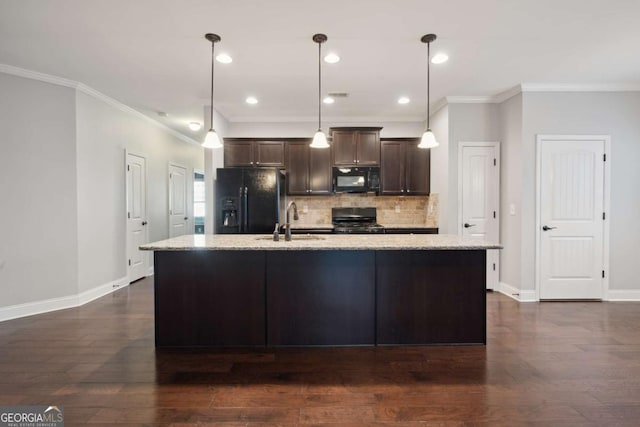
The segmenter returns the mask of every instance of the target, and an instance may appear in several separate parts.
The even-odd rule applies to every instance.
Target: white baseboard
[[[607,301],[630,301],[628,302],[636,301],[640,301],[640,290],[615,290],[609,289],[607,293],[608,295]]]
[[[500,282],[497,291],[503,294],[520,302],[536,302],[535,291],[531,290],[521,290],[510,285],[504,282]]]
[[[14,305],[0,308],[0,321],[4,321],[54,311],[78,306],[78,298],[77,294],[72,296],[62,297],[45,300]]]
[[[108,283],[91,289],[83,292],[78,295],[78,306],[83,305],[87,303],[110,293],[129,284],[127,279],[128,278],[124,277]]]
[[[83,292],[79,294],[51,299],[20,304],[4,307],[0,307],[0,322],[13,319],[45,313],[69,308],[78,307],[116,290],[129,284],[126,278],[121,278],[114,281]]]

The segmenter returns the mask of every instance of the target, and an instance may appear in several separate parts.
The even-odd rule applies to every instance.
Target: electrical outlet
[[[509,209],[509,211],[510,215],[514,216],[516,213],[516,208],[515,204],[510,204]]]
[[[401,211],[401,209],[400,204],[396,204],[395,207],[395,211],[396,213],[400,213]]]
[[[303,205],[303,213],[306,214],[308,213],[308,205]]]

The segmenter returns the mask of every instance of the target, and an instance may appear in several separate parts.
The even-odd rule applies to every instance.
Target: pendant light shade
[[[427,129],[423,134],[421,138],[421,140],[418,146],[418,148],[433,148],[438,146],[439,145],[433,133],[430,129]]]
[[[328,148],[329,146],[326,135],[325,134],[321,129],[318,129],[314,135],[312,142],[309,147],[316,148]]]
[[[312,38],[314,42],[318,43],[318,129],[316,132],[310,145],[310,147],[315,148],[328,148],[330,147],[327,140],[326,134],[322,131],[321,126],[321,104],[322,106],[321,97],[321,47],[322,43],[327,42],[327,36],[324,34],[315,34]]]
[[[427,124],[426,129],[422,136],[420,143],[418,144],[418,148],[427,149],[437,147],[439,144],[430,128],[430,57],[430,43],[436,40],[437,36],[434,34],[428,34],[421,37],[421,42],[426,43],[427,45],[427,80],[426,89],[427,119]]]
[[[211,128],[207,133],[204,142],[202,143],[202,147],[207,148],[219,148],[223,147],[222,141],[221,139],[215,130]]]
[[[213,103],[214,81],[214,69],[215,59],[214,52],[215,44],[221,40],[220,35],[209,33],[204,37],[212,43],[211,60],[211,75],[210,120],[210,128],[206,135],[205,139],[202,145],[205,148],[222,148],[223,144],[222,140],[213,128]]]

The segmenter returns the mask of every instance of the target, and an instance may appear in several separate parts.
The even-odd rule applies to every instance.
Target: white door
[[[605,143],[604,139],[596,140],[581,139],[565,140],[542,139],[539,143],[540,156],[539,183],[539,255],[540,299],[603,299],[604,241],[604,165]]]
[[[471,143],[461,142],[460,147],[460,190],[461,198],[458,230],[463,236],[481,239],[494,243],[499,243],[499,143],[495,142],[485,143]],[[499,250],[487,250],[486,289],[497,289],[499,282]]]
[[[175,165],[169,165],[169,208],[170,224],[169,237],[175,237],[186,234],[188,229],[187,202],[187,173],[186,168]]]
[[[127,220],[127,236],[128,278],[129,282],[134,281],[146,276],[148,268],[147,257],[147,253],[138,249],[140,245],[147,243],[146,198],[146,159],[140,156],[127,153],[126,158],[126,198]]]

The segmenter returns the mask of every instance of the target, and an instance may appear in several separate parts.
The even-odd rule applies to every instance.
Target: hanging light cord
[[[214,129],[213,128],[213,103],[214,81],[214,56],[215,42],[212,41],[212,46],[211,67],[211,87],[210,108],[210,130]]]
[[[430,93],[430,43],[427,43],[427,50],[428,54],[427,59],[427,129],[430,129],[430,121],[429,123],[430,109],[429,101]]]
[[[318,43],[318,68],[319,72],[318,77],[319,75],[318,82],[318,109],[319,113],[318,126],[318,130],[322,129],[321,128],[321,48],[322,42]]]

